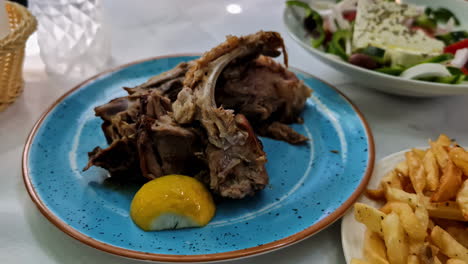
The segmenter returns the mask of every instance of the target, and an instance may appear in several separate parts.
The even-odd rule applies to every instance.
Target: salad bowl
[[[431,82],[413,79],[402,78],[401,76],[395,76],[357,66],[341,59],[337,56],[330,54],[319,48],[314,48],[311,43],[312,39],[310,35],[304,27],[304,22],[305,12],[301,12],[301,8],[291,7],[286,5],[283,15],[283,21],[288,32],[294,41],[295,41],[310,54],[317,59],[339,71],[350,76],[352,80],[364,87],[378,90],[385,93],[408,96],[419,97],[428,97],[454,95],[468,94],[468,82],[465,81],[458,84],[452,84],[436,82]],[[451,11],[458,18],[460,26],[455,27],[455,30],[466,30],[468,23],[468,3],[462,0],[455,0],[451,1],[444,1],[443,7]],[[441,7],[441,2],[437,1],[409,0],[400,2],[421,6],[435,8]]]

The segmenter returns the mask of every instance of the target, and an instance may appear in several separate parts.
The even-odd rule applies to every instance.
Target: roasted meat
[[[160,92],[160,95],[168,97],[171,101],[175,101],[179,92],[182,88],[185,75],[191,64],[191,61],[186,63],[181,63],[174,68],[168,71],[150,78],[147,82],[133,88],[123,88],[131,95],[138,96],[149,92],[153,90],[156,90]]]
[[[238,113],[244,114],[250,122],[258,134],[294,144],[304,143],[308,139],[285,124],[297,123],[301,123],[300,114],[304,107],[306,99],[310,96],[311,90],[291,72],[271,58],[264,56],[259,56],[257,59],[248,61],[238,61],[228,66],[223,72],[218,81],[216,88],[216,103],[228,109],[233,109]]]
[[[139,181],[141,177],[139,163],[139,158],[135,140],[126,137],[112,142],[109,147],[102,149],[99,147],[94,148],[91,152],[88,153],[89,159],[88,163],[84,170],[88,169],[92,166],[97,166],[106,169],[112,177],[120,180]]]
[[[283,40],[277,32],[261,32],[240,38],[230,36],[225,42],[206,53],[200,59],[195,60],[185,76],[184,87],[173,104],[174,116],[177,122],[181,124],[186,124],[199,121],[206,131],[209,143],[206,150],[208,163],[210,170],[210,188],[224,197],[239,198],[252,194],[257,190],[263,189],[268,182],[268,178],[264,164],[266,163],[266,156],[259,141],[256,137],[250,124],[243,114],[237,113],[231,109],[225,109],[217,104],[215,99],[216,87],[218,79],[227,66],[236,61],[255,59],[261,55],[277,56],[281,53],[277,50],[284,47]]]
[[[140,163],[141,174],[146,177],[151,179],[170,174],[196,175],[206,169],[203,158],[203,152],[205,144],[203,132],[195,126],[182,127],[176,123],[172,117],[170,100],[166,97],[160,95],[156,90],[141,98],[142,111],[140,119],[138,123],[137,138],[137,146]]]
[[[143,176],[150,179],[169,174],[184,174],[196,177],[206,183],[213,192],[223,197],[238,199],[242,198],[264,188],[268,182],[265,164],[267,160],[261,143],[255,133],[296,144],[305,142],[307,138],[299,134],[286,124],[301,122],[300,114],[311,91],[291,72],[271,58],[279,56],[283,50],[284,63],[287,67],[287,56],[282,39],[278,33],[261,31],[255,34],[243,37],[229,36],[225,42],[206,53],[197,60],[180,64],[173,69],[152,78],[145,83],[133,88],[125,88],[129,95],[115,99],[106,104],[95,108],[96,115],[103,119],[102,129],[110,146],[104,149],[97,148],[89,153],[89,162],[87,168],[94,165],[107,169],[113,177],[128,174]]]
[[[203,133],[196,128],[182,128],[172,120],[172,107],[170,97],[179,92],[182,86],[182,81],[189,64],[183,62],[173,69],[152,78],[145,83],[134,88],[125,88],[130,95],[114,99],[108,103],[95,108],[95,114],[103,119],[102,129],[110,146],[104,149],[98,147],[89,153],[89,161],[85,170],[94,165],[107,169],[112,177],[123,178],[133,178],[144,177],[151,179],[168,174],[187,174],[200,173],[206,170],[204,161],[198,158],[198,152],[202,151],[200,146]]]

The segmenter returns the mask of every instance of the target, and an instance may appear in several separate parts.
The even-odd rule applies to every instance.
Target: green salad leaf
[[[436,36],[436,38],[444,42],[446,46],[447,45],[450,45],[454,43],[458,42],[464,39],[468,38],[468,32],[466,31],[460,30],[462,31],[455,31],[442,35]]]
[[[450,75],[452,76],[441,77],[423,78],[420,79],[420,80],[433,82],[449,84],[458,84],[462,82],[465,78],[465,75]]]
[[[454,58],[454,55],[449,53],[446,53],[439,55],[428,59],[423,61],[420,63],[418,64],[427,63],[439,63],[450,60]]]
[[[300,1],[290,0],[286,2],[286,6],[296,6],[305,9],[305,15],[303,23],[304,23],[304,28],[312,35],[312,39],[311,44],[314,48],[320,47],[325,40],[325,32],[323,28],[323,20],[320,14],[311,8],[307,3]]]
[[[386,60],[384,56],[385,54],[385,50],[377,47],[372,46],[368,46],[360,51],[359,53],[365,54],[369,56],[379,64],[381,65],[386,64]]]
[[[399,76],[405,69],[404,67],[397,66],[395,67],[384,67],[376,69],[374,70],[376,71],[387,74],[395,76]]]
[[[286,5],[291,6],[297,6],[302,8],[305,9],[306,13],[306,17],[311,15],[312,11],[313,11],[307,3],[301,1],[289,0],[290,1],[286,1]]]
[[[440,77],[431,77],[419,78],[418,80],[433,82],[448,84],[458,84],[462,82],[466,79],[467,76],[458,68],[452,67],[447,67],[447,69],[451,74],[450,76]]]
[[[361,53],[374,57],[383,58],[385,53],[385,50],[377,47],[369,46],[367,47],[361,51]]]
[[[312,39],[311,43],[314,48],[317,48],[321,46],[325,40],[325,33],[322,27],[319,27],[321,28],[317,30],[317,34],[318,33],[316,37]]]
[[[455,25],[460,25],[460,22],[456,16],[451,11],[447,9],[442,7],[435,9],[429,7],[425,9],[425,15],[431,18],[437,22],[440,23],[447,23],[450,18],[453,18],[455,22]]]
[[[464,74],[459,68],[448,66],[447,69],[452,75],[462,75]]]
[[[334,34],[333,32],[332,38],[327,49],[328,54],[329,53],[334,54],[340,57],[344,60],[346,61],[348,57],[345,50],[346,48],[346,41],[350,39],[351,39],[351,31],[347,30],[337,30]]]
[[[430,29],[434,29],[437,27],[437,23],[435,19],[432,18],[425,14],[424,14],[417,17],[414,22],[414,25],[417,26],[424,28]]]

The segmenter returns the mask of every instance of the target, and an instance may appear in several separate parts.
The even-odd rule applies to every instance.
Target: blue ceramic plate
[[[337,220],[358,197],[368,183],[374,161],[374,148],[372,136],[365,121],[357,109],[333,87],[305,73],[295,71],[314,91],[303,112],[304,124],[292,125],[296,130],[312,139],[307,146],[296,146],[266,138],[261,138],[268,158],[267,169],[271,181],[267,188],[253,197],[242,200],[223,202],[217,205],[216,215],[209,225],[203,228],[197,228],[156,232],[144,232],[133,223],[129,216],[129,206],[138,186],[121,187],[104,184],[102,180],[107,174],[104,170],[93,168],[85,172],[81,172],[87,161],[87,152],[98,146],[106,146],[106,141],[100,127],[102,121],[94,115],[93,108],[125,93],[123,86],[135,86],[183,61],[193,60],[195,56],[173,56],[156,58],[127,65],[99,75],[83,83],[60,98],[43,116],[34,127],[26,144],[23,159],[23,171],[25,184],[33,200],[48,219],[69,235],[93,247],[122,256],[141,259],[164,261],[211,261],[243,257],[273,250],[299,241],[317,232]]]

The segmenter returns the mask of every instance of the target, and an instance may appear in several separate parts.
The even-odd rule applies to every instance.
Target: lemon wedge
[[[211,220],[215,213],[215,206],[211,195],[204,185],[194,178],[188,176],[178,175],[168,175],[153,180],[143,185],[139,191],[135,195],[131,204],[130,213],[131,217],[137,226],[146,231],[205,226]]]

